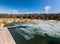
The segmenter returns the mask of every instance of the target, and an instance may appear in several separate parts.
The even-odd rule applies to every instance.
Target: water
[[[46,22],[23,22],[15,23],[7,24],[7,26],[18,26],[15,28],[10,28],[9,30],[16,42],[16,44],[40,44],[42,40],[46,40],[50,43],[48,44],[52,43],[50,44],[60,44],[60,43],[58,43],[60,40],[60,22],[48,22],[44,21]],[[54,42],[51,42],[52,41]]]

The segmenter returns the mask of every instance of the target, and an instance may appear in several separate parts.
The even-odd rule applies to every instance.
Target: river
[[[25,22],[11,23],[6,25],[9,26],[18,26],[14,28],[9,28],[9,30],[13,37],[16,43],[17,44],[40,44],[41,42],[39,41],[46,40],[50,43],[47,44],[60,44],[60,22],[50,22],[44,21],[46,22]],[[51,43],[51,41],[52,41],[52,42]]]

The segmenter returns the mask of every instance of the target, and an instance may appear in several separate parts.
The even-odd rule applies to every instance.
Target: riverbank
[[[54,22],[60,22],[60,21],[52,20],[47,20],[35,19],[29,19],[17,18],[0,18],[0,27],[4,27],[5,24],[17,22],[39,22],[43,21]]]

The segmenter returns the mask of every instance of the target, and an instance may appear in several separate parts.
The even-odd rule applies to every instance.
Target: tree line
[[[60,14],[0,14],[0,18],[22,18],[26,19],[24,18],[32,19],[36,19],[49,20],[60,20]]]

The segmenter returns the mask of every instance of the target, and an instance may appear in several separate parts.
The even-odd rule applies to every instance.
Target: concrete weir
[[[0,44],[16,44],[12,36],[9,31],[6,27],[2,27],[4,28],[0,28]]]

